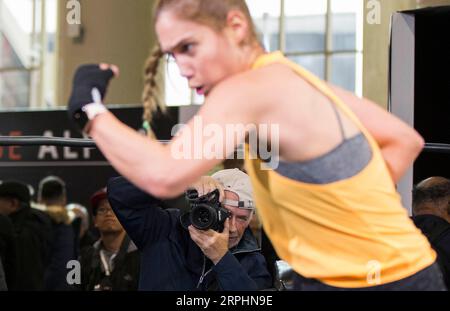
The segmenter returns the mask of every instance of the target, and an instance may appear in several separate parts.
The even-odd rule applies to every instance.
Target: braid
[[[156,96],[157,92],[156,77],[160,60],[163,55],[163,53],[158,45],[153,51],[149,57],[146,62],[144,74],[144,89],[142,97],[144,111],[143,114],[144,127],[147,131],[149,135],[152,135],[150,125],[152,118],[153,113],[157,111],[158,109],[164,112],[166,108],[162,102],[157,100]]]

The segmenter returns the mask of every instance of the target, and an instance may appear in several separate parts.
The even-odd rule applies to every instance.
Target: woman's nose
[[[177,59],[177,63],[180,74],[180,75],[189,80],[193,75],[193,70],[191,64],[187,61],[181,57]]]
[[[187,68],[181,68],[180,66],[180,72],[181,76],[187,79],[188,80],[190,80],[193,76],[193,72],[190,68],[186,67]]]

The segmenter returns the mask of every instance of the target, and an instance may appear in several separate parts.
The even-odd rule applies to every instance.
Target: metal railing
[[[0,146],[42,146],[40,145],[52,146],[82,147],[95,148],[97,147],[94,141],[91,139],[52,137],[38,136],[0,136]],[[450,144],[432,143],[427,143],[424,148],[422,152],[431,153],[441,153],[450,154]],[[166,144],[170,141],[167,140],[159,140],[159,142]]]
[[[0,146],[60,146],[69,147],[92,148],[97,148],[96,143],[92,139],[70,138],[55,137],[37,136],[0,136]],[[166,140],[159,140],[160,143],[166,144],[170,141]]]

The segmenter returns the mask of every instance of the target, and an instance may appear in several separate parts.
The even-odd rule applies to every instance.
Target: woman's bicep
[[[239,145],[243,143],[248,132],[256,122],[256,112],[251,105],[257,101],[252,95],[253,91],[245,86],[237,88],[233,80],[222,84],[209,95],[205,103],[197,114],[185,125],[181,127],[169,145],[171,156],[175,164],[175,174],[178,180],[174,181],[176,192],[183,191],[188,186],[194,183],[202,176],[233,153]]]

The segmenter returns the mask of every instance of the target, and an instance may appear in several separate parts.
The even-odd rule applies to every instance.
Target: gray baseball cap
[[[230,191],[237,194],[239,198],[239,201],[225,200],[221,203],[228,205],[245,209],[254,209],[253,197],[253,193],[250,178],[247,174],[238,169],[226,169],[214,173],[211,177],[220,182],[224,186],[224,190]]]

